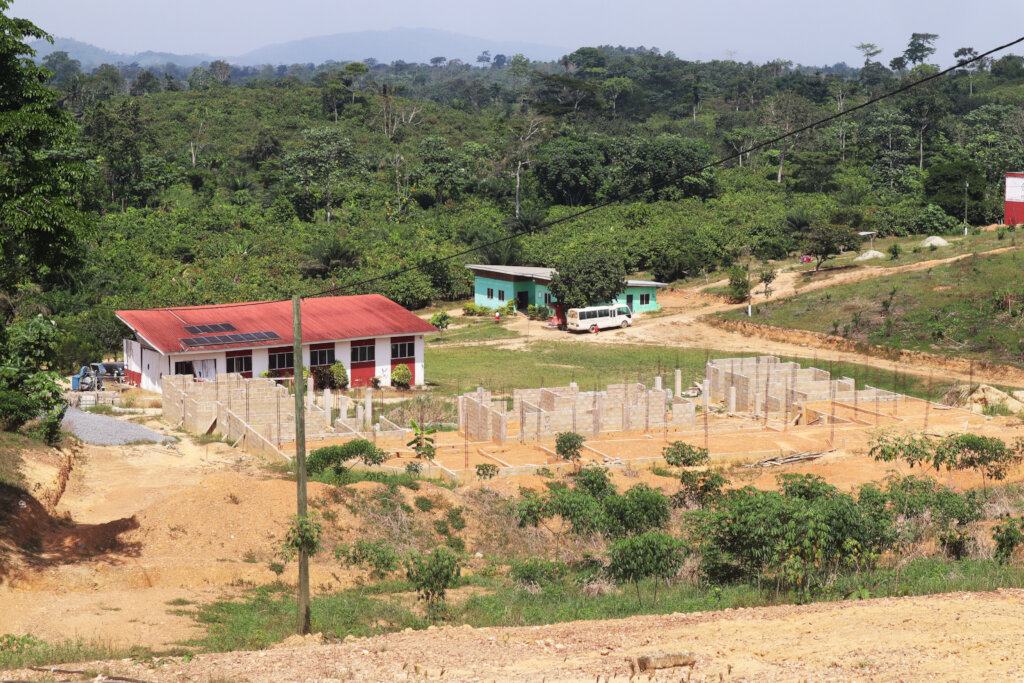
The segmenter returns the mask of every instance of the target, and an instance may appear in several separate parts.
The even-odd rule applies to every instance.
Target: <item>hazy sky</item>
[[[685,59],[729,58],[758,61],[780,57],[806,64],[857,63],[860,57],[852,45],[870,41],[886,49],[880,58],[886,62],[902,51],[911,32],[939,33],[937,62],[950,65],[955,48],[971,45],[980,51],[1024,35],[1024,3],[1019,0],[978,0],[955,2],[947,0],[865,0],[841,3],[827,0],[800,0],[776,2],[765,0],[632,0],[609,2],[590,0],[389,0],[373,2],[344,0],[14,0],[11,15],[28,18],[53,35],[79,39],[104,48],[129,53],[148,49],[181,53],[199,52],[230,57],[267,44],[332,33],[401,27],[437,28],[495,40],[536,42],[573,48],[583,45],[612,44],[656,46]]]

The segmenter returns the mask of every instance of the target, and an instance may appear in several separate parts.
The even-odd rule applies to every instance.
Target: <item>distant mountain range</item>
[[[169,62],[188,67],[219,59],[240,65],[311,63],[319,64],[328,61],[351,61],[372,58],[384,63],[399,60],[425,64],[433,57],[457,58],[471,64],[476,63],[476,56],[486,50],[492,55],[503,54],[510,57],[519,52],[536,61],[555,60],[572,50],[564,47],[525,42],[495,41],[434,29],[393,29],[344,33],[308,38],[265,46],[238,56],[216,56],[204,54],[179,54],[148,51],[134,54],[118,53],[70,38],[56,38],[53,45],[41,39],[31,43],[38,60],[55,51],[67,51],[71,58],[79,60],[84,68],[93,68],[103,63],[136,63],[144,67],[163,65]]]

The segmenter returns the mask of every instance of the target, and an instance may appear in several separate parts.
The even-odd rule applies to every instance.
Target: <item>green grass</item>
[[[990,560],[953,560],[933,558],[912,561],[900,573],[898,586],[894,569],[883,569],[843,576],[826,592],[807,594],[745,584],[712,586],[691,583],[659,584],[657,602],[652,581],[641,582],[638,595],[633,584],[606,595],[584,594],[585,574],[578,572],[535,593],[524,590],[504,578],[471,577],[462,581],[487,589],[460,604],[446,606],[444,621],[455,624],[468,624],[476,627],[541,625],[578,620],[613,619],[642,614],[659,614],[902,595],[924,595],[960,591],[983,591],[1024,586],[1024,568],[1002,565]],[[243,600],[217,602],[199,608],[196,619],[207,627],[207,636],[186,643],[207,652],[264,648],[294,633],[295,605],[292,588],[278,584],[252,590]],[[407,596],[412,587],[406,582],[392,580],[314,598],[312,605],[312,631],[340,638],[350,634],[361,637],[411,628],[420,629],[430,624],[419,609],[412,610]],[[406,601],[398,600],[397,593],[406,593]]]
[[[148,648],[137,646],[122,648],[115,648],[99,641],[69,640],[46,642],[29,635],[16,636],[12,634],[0,635],[0,669],[11,669],[33,666],[43,666],[86,661],[133,658],[134,659],[149,659],[155,654]],[[99,675],[99,670],[92,675]]]
[[[574,379],[584,391],[616,383],[641,381],[650,386],[660,367],[666,387],[672,387],[674,367],[679,363],[684,388],[705,377],[705,350],[677,349],[648,345],[611,345],[582,342],[549,342],[534,342],[524,349],[507,349],[482,346],[425,349],[427,380],[444,393],[466,392],[480,385],[497,393],[510,393],[513,388],[568,385]],[[833,363],[812,357],[787,357],[780,359],[832,371],[835,376],[848,376],[857,380],[858,389],[868,385],[923,397],[927,392],[927,380],[851,363]],[[733,357],[735,353],[709,351],[710,358]],[[938,396],[942,388],[937,385],[932,387],[932,396]]]
[[[944,266],[853,283],[799,295],[793,298],[757,305],[753,321],[778,326],[846,336],[855,341],[879,345],[1024,366],[1024,342],[1018,329],[1024,321],[1024,292],[1017,285],[1024,257],[1015,251],[991,256],[969,258]],[[745,312],[737,310],[719,314],[724,319],[746,319]],[[1005,307],[1007,299],[1012,300],[1012,312]],[[887,310],[883,302],[891,300]]]
[[[444,331],[439,334],[428,337],[428,345],[442,345],[448,343],[457,343],[515,338],[521,335],[501,324],[497,324],[490,318],[483,319],[457,319],[461,324],[466,320],[465,326]]]

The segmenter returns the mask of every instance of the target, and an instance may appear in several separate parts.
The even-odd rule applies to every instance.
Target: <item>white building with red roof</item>
[[[115,315],[133,331],[135,338],[123,340],[127,382],[145,389],[161,392],[161,377],[166,374],[185,375],[211,379],[222,373],[239,373],[247,377],[259,377],[266,371],[272,376],[294,375],[292,301],[275,301],[117,311]],[[352,386],[368,386],[376,376],[383,385],[390,385],[391,371],[400,365],[407,365],[412,373],[412,384],[422,385],[424,376],[424,335],[436,333],[438,329],[386,297],[374,294],[303,299],[302,304],[302,365],[311,368],[344,363]]]

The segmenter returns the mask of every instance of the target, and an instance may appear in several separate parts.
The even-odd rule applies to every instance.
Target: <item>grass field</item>
[[[967,258],[949,265],[843,285],[757,306],[753,318],[755,322],[845,336],[851,339],[890,347],[916,350],[1024,366],[1024,344],[1020,330],[1024,322],[1024,288],[1018,283],[1024,259],[1017,251],[992,256]],[[736,310],[720,314],[725,319],[746,319],[745,311]]]
[[[476,586],[475,595],[444,610],[442,620],[452,624],[467,624],[477,627],[542,625],[576,620],[621,618],[641,614],[660,614],[897,595],[920,595],[969,590],[991,590],[1024,585],[1024,568],[1002,565],[992,560],[953,560],[931,558],[914,560],[904,567],[897,582],[894,569],[883,569],[842,577],[826,592],[807,594],[741,584],[712,587],[686,582],[660,586],[655,602],[653,582],[644,580],[639,586],[640,601],[633,586],[604,595],[584,594],[588,571],[574,572],[564,580],[531,592],[502,577],[465,577],[461,583]],[[264,648],[293,634],[295,614],[294,588],[278,584],[253,590],[244,600],[224,600],[198,608],[193,614],[207,629],[206,636],[186,644],[207,652]],[[412,586],[403,580],[390,580],[372,585],[315,597],[312,603],[312,630],[330,637],[363,636],[427,627],[430,623],[411,594]]]
[[[448,343],[458,343],[513,338],[521,335],[501,324],[495,324],[492,318],[470,319],[466,320],[458,319],[458,324],[463,326],[443,331],[438,334],[427,337],[427,344],[432,345],[442,345]]]
[[[464,346],[448,348],[426,348],[425,355],[427,381],[443,393],[464,392],[480,386],[502,394],[514,389],[547,386],[564,386],[575,380],[583,390],[604,389],[608,384],[639,381],[651,386],[660,369],[667,387],[672,386],[674,368],[678,365],[682,370],[684,388],[705,377],[705,350],[676,349],[647,345],[621,345],[580,342],[535,342],[522,349],[508,349],[489,346]],[[916,377],[856,364],[834,363],[819,358],[816,366],[833,372],[834,376],[848,376],[856,379],[859,388],[869,385],[914,396],[936,398],[942,395],[943,387],[933,385],[929,396],[927,381]],[[796,361],[807,367],[815,363],[813,358],[783,357],[782,361]],[[709,358],[732,357],[731,353],[708,351]]]

